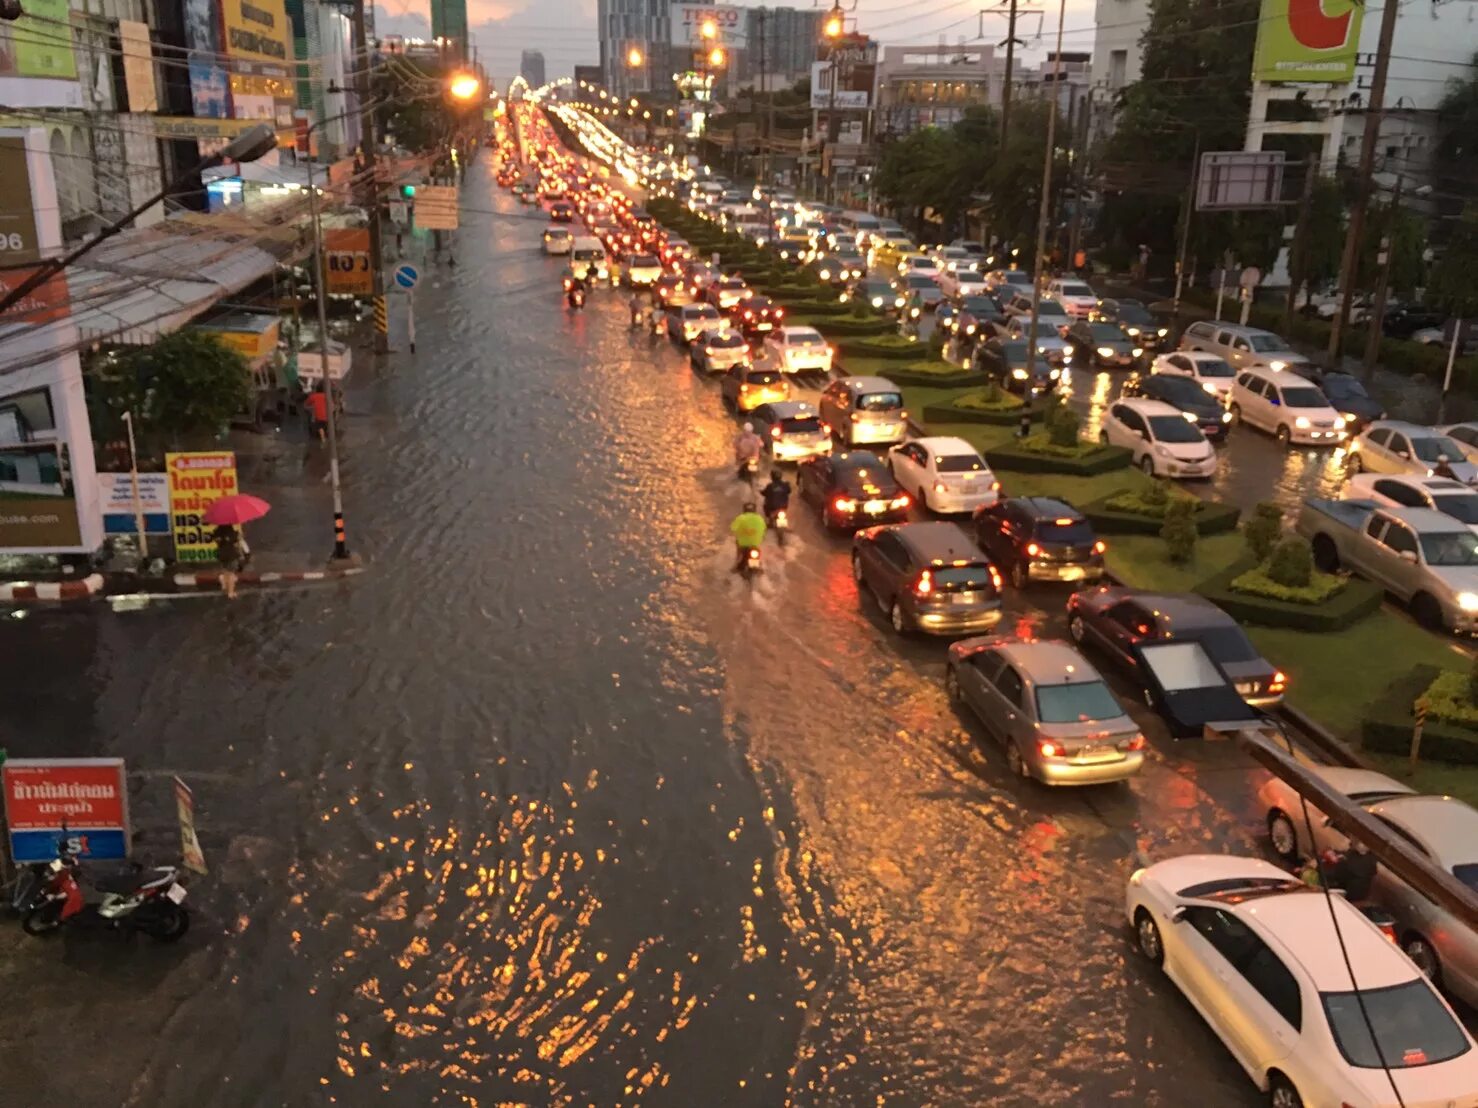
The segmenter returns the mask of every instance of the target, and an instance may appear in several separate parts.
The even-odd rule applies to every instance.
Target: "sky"
[[[571,75],[574,65],[597,64],[596,0],[468,0],[469,25],[481,59],[500,87],[516,74],[522,49],[542,50],[549,79]],[[996,45],[1005,38],[1005,15],[979,16],[980,11],[1006,11],[1002,0],[858,0],[850,15],[859,30],[888,45],[936,44],[941,38],[953,45],[961,41]],[[430,37],[429,0],[386,0],[375,5],[375,33]],[[1018,37],[1026,41],[1025,60],[1037,60],[1054,44],[1057,6],[1044,10],[1045,0],[1038,0],[1039,15],[1028,15],[1028,0],[1019,0]],[[1067,0],[1064,51],[1089,51],[1092,45],[1093,0]],[[790,6],[807,7],[805,0],[790,0]]]

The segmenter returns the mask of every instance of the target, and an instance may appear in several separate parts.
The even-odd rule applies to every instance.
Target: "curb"
[[[30,583],[22,582],[0,583],[0,601],[68,601],[89,599],[104,587],[104,578],[99,574],[93,574],[80,580]]]
[[[247,585],[323,581],[358,575],[365,571],[365,566],[350,566],[336,569],[276,572],[245,572],[237,575],[237,583]],[[219,588],[221,571],[205,571],[203,572],[174,574],[171,579],[177,588]]]

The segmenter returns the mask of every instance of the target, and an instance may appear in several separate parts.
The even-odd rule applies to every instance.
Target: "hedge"
[[[881,343],[876,340],[862,339],[842,340],[838,345],[839,352],[844,356],[864,357],[903,361],[918,361],[921,353],[928,350],[927,344],[920,341],[897,343]]]
[[[995,470],[1042,474],[1058,474],[1074,476],[1091,476],[1128,467],[1132,460],[1132,452],[1124,448],[1109,446],[1102,447],[1080,458],[1064,458],[1022,450],[1010,443],[984,451],[986,460]]]
[[[862,319],[849,315],[832,318],[829,313],[819,313],[827,317],[821,325],[823,331],[831,335],[854,337],[870,337],[895,332],[897,327],[890,321],[881,319]],[[808,309],[812,316],[819,314]]]
[[[1409,754],[1414,723],[1413,708],[1416,699],[1422,695],[1442,671],[1437,666],[1417,665],[1409,673],[1393,682],[1375,702],[1368,706],[1361,727],[1362,745],[1368,750],[1404,756]],[[1463,765],[1478,765],[1478,731],[1429,717],[1424,724],[1420,754],[1421,758]]]
[[[1343,590],[1321,605],[1311,605],[1284,601],[1233,591],[1229,583],[1251,567],[1251,562],[1244,559],[1195,586],[1194,591],[1214,603],[1239,621],[1265,626],[1317,632],[1339,631],[1350,626],[1379,609],[1384,599],[1384,589],[1362,578],[1351,577]]]
[[[901,385],[932,387],[967,387],[984,385],[988,379],[984,374],[957,367],[950,367],[950,372],[906,366],[887,369],[886,376],[895,383]],[[1013,419],[1008,422],[1019,422],[1019,409]]]
[[[926,405],[920,414],[926,423],[980,424],[998,426],[1018,426],[1025,411],[1033,422],[1039,421],[1044,417],[1040,408],[1028,408],[1021,406],[1010,409],[989,410],[976,408],[960,408],[953,402]]]
[[[1107,503],[1119,494],[1112,494],[1082,506],[1080,510],[1099,532],[1116,534],[1158,535],[1164,522],[1163,517],[1152,517],[1138,513],[1109,508]],[[1198,534],[1204,536],[1222,533],[1236,529],[1241,511],[1237,507],[1217,501],[1202,500],[1199,505],[1194,520]]]
[[[823,317],[829,320],[846,315],[850,312],[847,305],[834,302],[812,300],[772,295],[772,299],[776,300],[791,316],[800,314],[816,317]]]

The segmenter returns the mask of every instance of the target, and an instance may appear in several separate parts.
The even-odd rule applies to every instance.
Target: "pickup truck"
[[[1478,632],[1478,535],[1458,520],[1429,508],[1383,507],[1370,500],[1307,499],[1296,522],[1295,531],[1310,541],[1316,566],[1327,573],[1343,568],[1358,572],[1407,604],[1413,615],[1426,626],[1467,634]]]

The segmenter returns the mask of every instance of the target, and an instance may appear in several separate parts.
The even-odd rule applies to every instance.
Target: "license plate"
[[[869,513],[881,513],[886,507],[888,502],[881,500],[869,500],[864,503],[864,510]]]
[[[186,889],[177,883],[171,885],[165,894],[166,898],[178,905],[182,903],[186,897]]]
[[[1245,696],[1253,693],[1256,688],[1255,684],[1247,682],[1236,683],[1235,688],[1239,695]]]
[[[977,598],[975,593],[971,592],[965,592],[952,595],[951,600],[952,605],[959,607],[966,607],[973,606],[976,602]]]
[[[1085,572],[1082,567],[1074,566],[1064,567],[1059,570],[1059,578],[1066,581],[1081,580],[1085,576]]]

